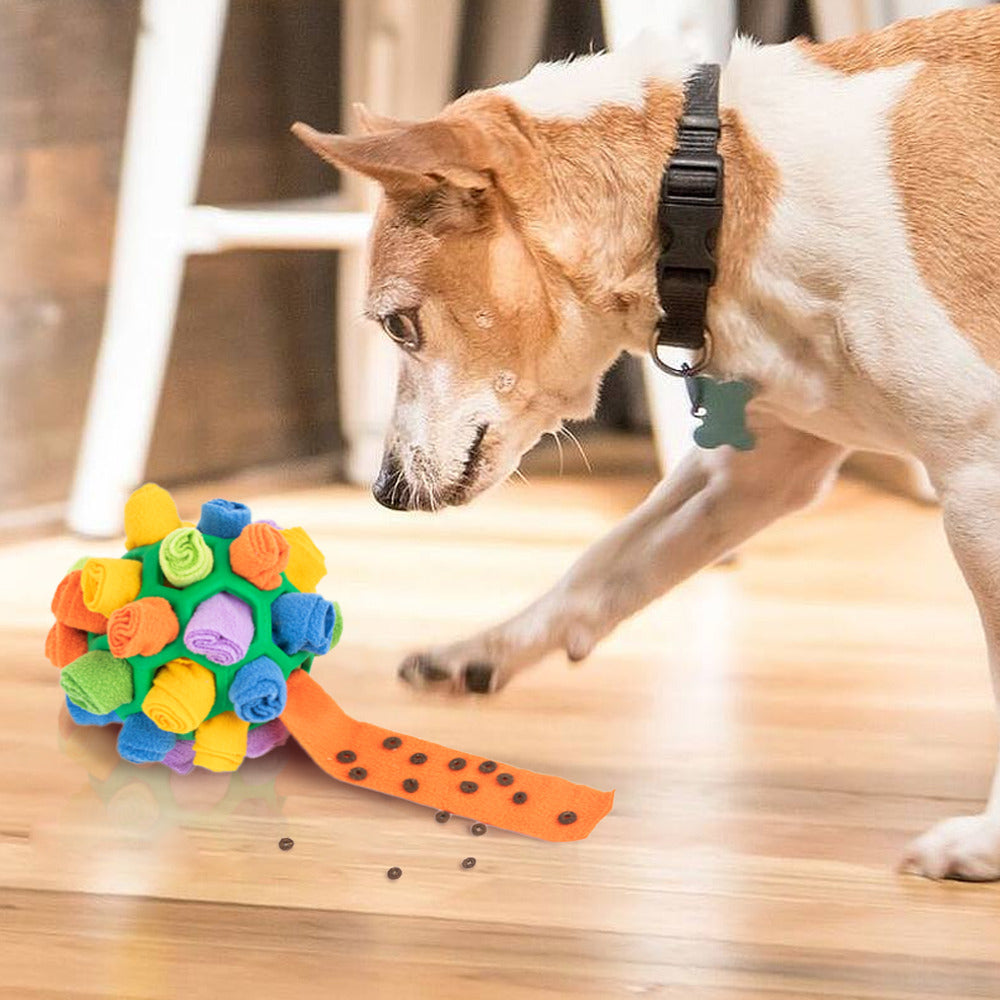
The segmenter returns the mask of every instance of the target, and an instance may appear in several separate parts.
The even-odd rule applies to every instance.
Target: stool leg
[[[68,515],[69,528],[84,535],[107,538],[120,532],[123,501],[143,476],[171,340],[186,251],[185,232],[187,213],[196,193],[228,0],[144,0],[133,70],[111,274],[105,321]]]

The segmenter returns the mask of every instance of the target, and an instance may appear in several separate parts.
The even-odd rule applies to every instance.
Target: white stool
[[[124,500],[143,477],[169,351],[186,256],[245,248],[339,249],[337,327],[340,405],[350,479],[368,480],[376,468],[393,387],[394,353],[359,315],[365,280],[364,246],[377,193],[371,183],[344,175],[339,196],[304,201],[224,208],[194,205],[227,10],[228,0],[144,0],[133,70],[107,311],[68,515],[69,528],[87,536],[106,537],[120,533]],[[343,0],[342,89],[345,127],[354,101],[366,102],[383,113],[410,119],[433,115],[450,99],[459,30],[460,0]]]

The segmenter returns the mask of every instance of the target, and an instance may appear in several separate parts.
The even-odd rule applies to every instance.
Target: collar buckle
[[[714,284],[716,274],[715,248],[723,211],[724,168],[722,157],[715,152],[678,155],[672,157],[662,179],[658,215],[658,224],[661,248],[657,263],[657,278],[661,283],[670,271],[705,272],[708,285]]]

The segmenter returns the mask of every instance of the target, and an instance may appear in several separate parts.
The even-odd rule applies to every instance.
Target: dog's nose
[[[403,475],[402,467],[396,454],[391,451],[385,451],[378,475],[372,487],[373,496],[380,504],[390,509],[399,510],[407,510],[411,506],[412,496],[409,485]]]

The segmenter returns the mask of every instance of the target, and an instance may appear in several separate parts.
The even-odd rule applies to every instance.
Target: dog
[[[624,522],[590,548],[556,585],[515,617],[462,642],[407,658],[400,674],[413,685],[483,693],[497,690],[552,650],[582,660],[616,624],[773,521],[820,498],[853,448],[911,456],[924,464],[940,499],[948,540],[979,606],[995,682],[1000,692],[1000,47],[1000,8],[983,8],[899,23],[883,31],[819,45],[800,40],[772,47],[737,38],[720,80],[720,111],[725,200],[707,316],[713,350],[707,374],[755,386],[745,419],[757,442],[751,451],[694,449]],[[385,190],[373,227],[367,312],[401,348],[398,394],[374,497],[391,509],[431,509],[468,502],[512,473],[539,436],[593,412],[602,375],[622,350],[643,354],[661,314],[656,294],[657,208],[663,166],[674,145],[692,61],[670,41],[647,34],[621,50],[536,67],[518,82],[464,95],[432,120],[407,124],[359,109],[360,137],[324,134],[297,122],[292,131],[330,164],[374,178]],[[944,820],[907,847],[902,866],[926,876],[992,881],[1000,877],[1000,771],[983,813]]]

